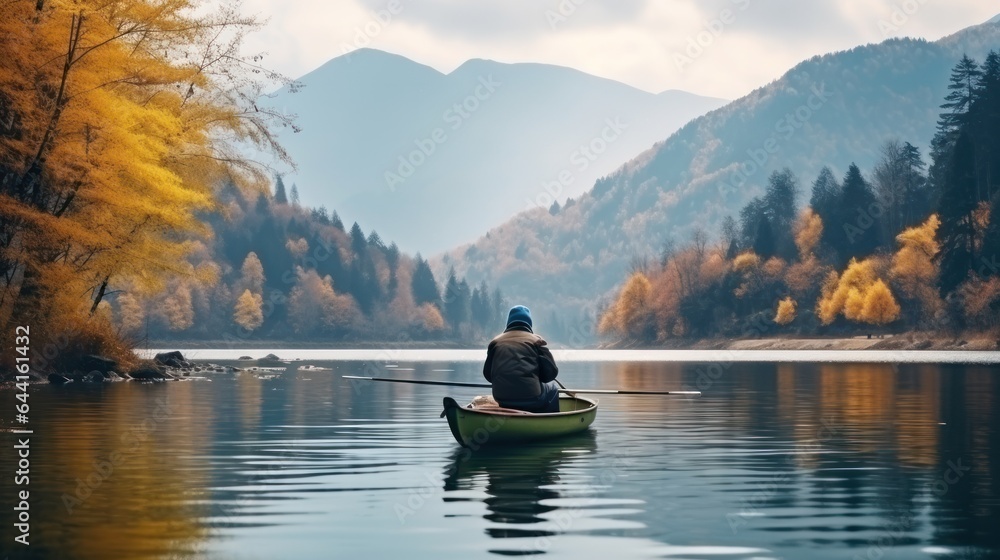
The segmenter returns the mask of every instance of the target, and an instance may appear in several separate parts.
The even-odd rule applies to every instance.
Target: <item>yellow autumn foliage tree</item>
[[[744,298],[758,292],[763,283],[762,259],[752,251],[747,251],[737,255],[733,260],[732,266],[732,270],[740,274],[743,280],[739,286],[734,290],[734,295],[738,298]]]
[[[885,264],[873,257],[862,261],[852,259],[843,273],[838,276],[834,271],[828,276],[816,307],[816,314],[824,325],[832,323],[839,314],[852,321],[881,325],[894,321],[899,316],[900,308],[887,284],[879,276],[879,270],[885,270]]]
[[[899,316],[901,309],[887,285],[881,280],[876,280],[866,291],[860,317],[862,321],[879,326],[883,326],[896,320]]]
[[[824,325],[832,323],[838,315],[845,313],[845,309],[852,289],[858,292],[873,283],[875,279],[871,264],[867,261],[859,261],[852,259],[843,274],[838,276],[835,272],[831,272],[824,285],[820,299],[817,303],[816,314]]]
[[[934,258],[940,250],[940,245],[936,238],[936,232],[940,225],[939,217],[935,214],[929,217],[922,225],[904,230],[895,238],[901,247],[893,257],[892,272],[893,276],[905,281],[911,281],[925,282],[933,280],[937,274]]]
[[[896,240],[900,247],[893,257],[891,272],[894,287],[898,288],[903,297],[919,302],[921,316],[932,319],[943,306],[937,287],[939,272],[936,259],[941,248],[936,236],[940,221],[936,214],[930,216],[923,224],[905,230],[897,236]]]
[[[38,332],[59,336],[63,322],[87,322],[110,291],[126,285],[145,291],[165,288],[171,276],[197,280],[189,268],[179,265],[192,246],[186,239],[209,232],[196,213],[213,207],[213,187],[226,178],[245,188],[262,188],[268,178],[263,169],[239,154],[237,144],[254,144],[288,160],[269,129],[277,123],[290,124],[280,113],[256,110],[255,101],[276,75],[260,68],[258,58],[245,57],[239,50],[245,34],[260,25],[227,3],[210,13],[196,0],[127,0],[103,1],[7,0],[0,7],[0,215],[0,328],[12,323],[38,325]],[[190,287],[184,282],[165,313],[172,328],[183,329],[189,315]]]
[[[250,332],[254,331],[262,325],[264,320],[263,313],[263,299],[261,295],[253,293],[247,288],[238,299],[235,306],[233,319],[236,324]]]
[[[790,323],[795,319],[797,303],[791,297],[787,297],[779,302],[774,320],[778,325],[786,325]]]
[[[796,246],[799,251],[800,258],[804,261],[813,253],[821,238],[823,230],[823,225],[821,217],[814,212],[812,208],[806,208],[800,216],[795,225],[794,237]]]

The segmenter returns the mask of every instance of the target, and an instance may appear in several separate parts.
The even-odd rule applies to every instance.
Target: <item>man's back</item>
[[[532,323],[529,309],[523,306],[515,306],[510,311],[505,332],[493,339],[488,346],[483,372],[484,376],[492,385],[493,396],[502,406],[537,412],[558,411],[558,388],[553,382],[558,373],[558,369],[544,339],[532,332]]]
[[[484,375],[493,385],[493,395],[498,401],[509,400],[522,400],[535,398],[542,393],[542,383],[554,381],[558,370],[543,338],[533,333],[523,330],[513,329],[506,331],[491,341],[487,353],[487,361],[484,365]]]

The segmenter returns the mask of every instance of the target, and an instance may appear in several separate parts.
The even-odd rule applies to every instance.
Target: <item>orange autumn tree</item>
[[[191,236],[210,233],[195,214],[213,207],[213,187],[226,178],[246,188],[262,187],[267,177],[262,168],[238,154],[237,144],[253,144],[288,160],[269,129],[276,124],[291,124],[280,114],[258,110],[255,103],[267,81],[280,77],[257,67],[258,59],[240,55],[242,38],[259,24],[228,5],[206,15],[196,0],[79,0],[75,1],[7,0],[0,21],[0,326],[31,323],[41,335],[105,331],[87,351],[112,351],[102,346],[115,337],[95,312],[109,293],[125,286],[141,290],[161,290],[172,276],[194,281],[208,278],[184,263]],[[172,313],[181,325],[187,318],[185,294],[178,293]]]
[[[649,331],[652,327],[653,315],[650,307],[651,289],[651,284],[645,273],[637,271],[629,278],[614,303],[604,312],[599,324],[599,331],[603,334],[617,333],[630,338],[648,337]]]

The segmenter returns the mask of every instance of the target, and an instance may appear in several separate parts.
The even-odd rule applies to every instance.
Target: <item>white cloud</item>
[[[491,0],[472,3],[465,0],[328,0],[322,3],[304,0],[244,0],[245,10],[271,19],[266,28],[246,41],[249,50],[270,52],[264,63],[293,77],[300,76],[359,43],[393,52],[447,72],[471,58],[488,58],[505,62],[538,62],[559,64],[624,82],[649,91],[680,89],[734,99],[778,77],[796,63],[811,56],[904,35],[937,39],[967,26],[983,22],[996,15],[996,7],[980,0],[820,0],[809,2],[793,0]],[[680,68],[673,55],[684,54],[691,39],[704,43],[699,55]],[[560,12],[569,14],[553,28],[546,11]],[[388,14],[391,1],[399,2],[398,14]],[[718,26],[725,10],[729,10],[728,23]]]

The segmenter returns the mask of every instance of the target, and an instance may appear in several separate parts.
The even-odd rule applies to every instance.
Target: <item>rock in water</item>
[[[70,383],[72,380],[62,375],[56,374],[48,374],[48,381],[53,384],[61,385],[63,384]]]
[[[279,357],[272,353],[271,353],[262,358],[262,360],[267,360],[280,361]]]
[[[81,358],[80,363],[82,369],[90,371],[97,371],[104,374],[112,370],[117,366],[117,362],[113,359],[97,355],[86,355]]]
[[[130,373],[130,375],[133,379],[144,380],[159,380],[166,379],[166,373],[156,366],[150,365],[142,365]]]
[[[186,361],[182,353],[178,351],[159,353],[155,355],[154,362],[171,367],[177,367],[175,368],[183,367],[183,363]]]
[[[93,370],[83,376],[83,381],[90,382],[104,382],[105,378],[104,374],[101,371]]]

